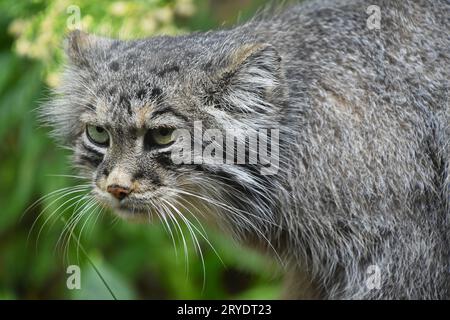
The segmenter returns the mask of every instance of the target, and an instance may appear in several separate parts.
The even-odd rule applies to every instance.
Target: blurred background
[[[274,262],[234,243],[214,230],[206,229],[207,234],[218,255],[211,248],[206,241],[201,241],[205,270],[193,244],[188,242],[188,256],[184,254],[183,244],[176,233],[173,241],[162,225],[131,224],[117,219],[108,212],[97,212],[88,220],[80,220],[71,237],[64,233],[65,224],[84,206],[81,190],[63,189],[80,184],[75,177],[68,160],[69,152],[55,144],[48,136],[48,129],[40,127],[35,109],[49,97],[50,89],[58,84],[60,71],[64,58],[61,48],[63,38],[71,29],[80,28],[85,31],[124,39],[163,34],[171,35],[231,26],[252,16],[265,2],[260,0],[213,1],[199,0],[137,0],[133,1],[49,0],[0,0],[0,142],[0,270],[0,299],[152,299],[270,299],[278,297],[280,290],[280,277]],[[81,273],[81,289],[70,290],[67,286],[69,265],[79,265]],[[78,197],[79,202],[71,201],[70,190]]]

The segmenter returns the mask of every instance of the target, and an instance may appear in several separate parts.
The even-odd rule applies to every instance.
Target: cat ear
[[[110,40],[106,38],[95,36],[79,30],[74,30],[66,37],[64,45],[66,54],[70,61],[74,64],[81,67],[85,66],[89,66],[89,56],[93,54],[93,51],[110,42]]]
[[[283,91],[280,85],[283,83],[282,58],[274,47],[268,44],[253,44],[251,45],[245,45],[232,52],[228,57],[226,67],[219,71],[217,78],[215,93],[220,92],[221,104],[222,106],[240,109],[240,111],[266,111],[267,107],[274,95]]]

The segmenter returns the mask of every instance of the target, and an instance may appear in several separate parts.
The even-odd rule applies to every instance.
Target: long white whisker
[[[183,215],[179,209],[174,206],[168,201],[164,199],[161,199],[168,205],[174,209],[174,210],[182,220],[185,224],[190,234],[195,247],[197,247],[201,260],[202,264],[203,275],[202,292],[204,291],[206,279],[206,270],[203,253],[200,244],[189,220]],[[197,232],[199,232],[197,228],[196,227]]]
[[[208,244],[224,266],[225,266],[225,264],[215,248],[209,240],[206,235],[207,234],[206,231],[201,223],[192,211],[184,205],[179,200],[175,199],[173,199],[177,204],[181,206],[185,209],[191,214],[197,222],[202,230],[203,231],[199,231],[192,223],[192,225],[207,243]]]
[[[41,226],[38,233],[36,240],[36,246],[39,241],[40,236],[45,226],[52,218],[55,214],[57,214],[61,215],[76,204],[77,202],[74,203],[69,206],[68,206],[61,212],[58,211],[65,206],[66,206],[66,204],[81,198],[85,196],[86,195],[79,195],[72,197],[63,203],[56,209],[46,218],[44,222]]]
[[[97,205],[95,199],[93,199],[88,203],[90,203],[88,206],[84,207],[84,208],[77,216],[77,217],[72,224],[70,231],[66,234],[68,234],[68,237],[66,243],[65,251],[68,258],[69,258],[70,242],[70,240],[72,237],[78,224],[85,215],[89,213],[89,210],[93,207]],[[78,249],[79,247],[79,238],[76,239],[78,239],[77,244],[77,261],[79,261]]]
[[[165,230],[170,235],[174,249],[176,261],[178,261],[178,251],[176,245],[175,238],[173,234],[172,230],[164,212],[160,212],[161,208],[154,203],[154,202],[150,200],[152,205],[156,208],[154,211],[158,216],[162,222]],[[150,220],[150,215],[151,207],[148,206],[149,211],[148,215]]]
[[[176,192],[193,196],[203,200],[210,203],[217,205],[217,206],[227,210],[227,211],[245,221],[257,234],[261,236],[264,241],[266,241],[266,242],[273,251],[280,262],[283,263],[283,261],[279,255],[275,248],[270,241],[264,234],[261,230],[260,230],[246,217],[241,213],[239,212],[243,210],[241,210],[237,209],[230,206],[213,200],[197,194],[196,193],[188,192],[184,190],[179,190],[168,188]]]
[[[22,220],[25,214],[27,213],[42,202],[50,197],[64,193],[64,192],[83,188],[87,190],[90,187],[87,185],[76,185],[78,186],[74,186],[62,188],[51,192],[41,197],[32,204],[25,210],[21,216],[20,220]]]
[[[189,272],[189,261],[188,248],[186,240],[182,229],[178,222],[171,212],[169,208],[162,202],[161,201],[161,206],[166,210],[164,210],[167,214],[171,220],[176,226],[180,234],[182,241],[184,250],[186,269],[186,273],[188,276]]]
[[[38,221],[44,214],[53,204],[66,197],[72,194],[86,191],[88,189],[82,188],[78,188],[74,187],[71,189],[66,189],[65,187],[65,190],[58,193],[54,193],[52,194],[58,197],[52,201],[40,212],[38,216],[34,221],[32,225],[28,234],[27,241],[28,241],[35,226]],[[66,193],[64,192],[69,191]],[[62,195],[60,194],[63,193]]]
[[[82,237],[83,231],[88,222],[91,218],[96,212],[96,210],[98,210],[100,206],[100,204],[97,204],[88,214],[83,224],[79,233],[77,245],[77,260],[79,260],[79,252],[80,242]]]

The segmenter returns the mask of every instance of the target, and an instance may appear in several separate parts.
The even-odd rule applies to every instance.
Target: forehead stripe
[[[183,114],[174,109],[173,107],[169,106],[163,106],[165,107],[158,108],[152,112],[151,118],[153,118],[157,116],[162,114],[169,113],[187,122],[189,121],[189,118]]]
[[[104,154],[93,148],[83,142],[82,144],[83,148],[84,148],[91,153],[98,157],[102,157],[103,159]]]
[[[79,158],[78,163],[82,164],[86,162],[90,164],[95,167],[98,167],[102,161],[102,158],[100,158],[94,155],[90,155],[82,154]]]

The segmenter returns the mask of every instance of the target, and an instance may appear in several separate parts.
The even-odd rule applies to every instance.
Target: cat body
[[[240,241],[253,244],[281,259],[287,271],[289,286],[286,291],[287,298],[360,299],[444,299],[450,296],[450,119],[449,96],[450,2],[446,0],[392,1],[347,0],[343,1],[311,1],[268,16],[264,14],[233,29],[171,37],[159,37],[129,41],[114,40],[75,32],[68,37],[67,51],[70,61],[57,97],[43,109],[43,114],[55,130],[56,135],[74,148],[74,161],[94,182],[94,195],[128,218],[132,207],[139,213],[158,211],[168,219],[184,210],[192,212],[210,212],[217,224]],[[178,141],[159,145],[160,127],[192,130],[193,121],[201,121],[204,127],[253,130],[279,128],[279,164],[276,174],[262,175],[258,165],[241,165],[205,163],[174,165],[169,154]],[[105,131],[110,135],[106,144],[92,143],[85,125],[98,127],[97,137]],[[380,12],[379,26],[370,28],[370,5]],[[204,205],[194,205],[192,199],[199,201]]]

